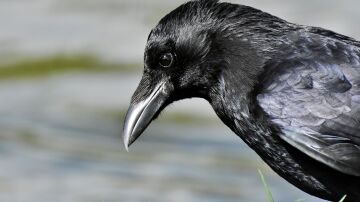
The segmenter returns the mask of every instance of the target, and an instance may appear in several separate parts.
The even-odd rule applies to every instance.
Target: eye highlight
[[[159,65],[165,68],[171,67],[173,65],[174,61],[174,57],[172,53],[165,53],[161,55],[159,59]]]

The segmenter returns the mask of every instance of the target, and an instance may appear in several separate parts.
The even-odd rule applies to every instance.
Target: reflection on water
[[[39,202],[56,201],[113,202],[124,201],[196,201],[213,202],[265,201],[266,197],[256,169],[262,169],[266,175],[276,200],[280,202],[293,201],[300,198],[306,198],[308,202],[320,201],[298,190],[273,173],[247,146],[218,120],[208,104],[201,100],[188,100],[174,105],[162,115],[130,149],[129,153],[125,152],[121,144],[122,119],[132,93],[136,87],[142,72],[93,73],[95,72],[82,72],[48,76],[35,79],[7,80],[0,81],[0,201],[35,201]],[[0,2],[0,23],[2,27],[0,34],[0,55],[6,60],[5,56],[39,57],[62,53],[70,54],[91,53],[104,59],[137,64],[141,63],[145,40],[150,29],[162,15],[183,1],[143,0],[132,1],[104,0],[14,0]],[[354,0],[345,1],[339,5],[338,1],[289,1],[241,0],[233,1],[256,6],[295,22],[325,26],[352,36],[360,36],[360,28],[354,25],[359,24],[360,14],[355,10],[360,3]]]

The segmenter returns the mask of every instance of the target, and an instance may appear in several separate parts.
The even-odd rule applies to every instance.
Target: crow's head
[[[164,17],[150,33],[146,47],[144,58],[144,73],[139,85],[132,98],[130,107],[126,116],[124,131],[124,143],[126,148],[134,142],[151,122],[169,104],[177,100],[194,97],[204,98],[210,101],[211,95],[219,91],[218,87],[223,81],[222,74],[226,71],[229,76],[243,85],[250,86],[254,83],[254,74],[264,61],[259,56],[259,50],[265,50],[259,46],[267,44],[260,35],[270,32],[259,29],[258,25],[267,23],[272,16],[255,9],[249,7],[226,3],[220,3],[215,0],[201,0],[185,3]],[[264,16],[264,21],[258,21]],[[236,72],[230,72],[236,67]]]

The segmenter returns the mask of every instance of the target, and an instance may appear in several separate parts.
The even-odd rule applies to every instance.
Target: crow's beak
[[[127,151],[129,146],[138,138],[151,122],[158,113],[166,101],[168,97],[168,93],[166,93],[166,82],[162,82],[155,86],[151,91],[151,93],[142,100],[135,103],[131,103],[125,118],[124,131],[123,139],[124,145]],[[140,92],[136,91],[135,94]],[[139,87],[141,90],[140,86]]]

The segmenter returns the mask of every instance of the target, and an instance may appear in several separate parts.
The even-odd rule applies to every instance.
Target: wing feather
[[[333,39],[324,39],[322,40],[306,40],[312,42],[311,46],[316,51],[323,50],[324,52],[297,58],[292,55],[290,61],[284,61],[275,65],[268,69],[272,73],[265,73],[272,76],[264,76],[262,92],[257,96],[258,103],[268,115],[272,121],[282,129],[281,138],[307,155],[341,172],[351,175],[360,176],[360,63],[359,59],[360,51],[355,47]],[[321,50],[315,46],[322,46]],[[322,58],[317,58],[320,54]]]

